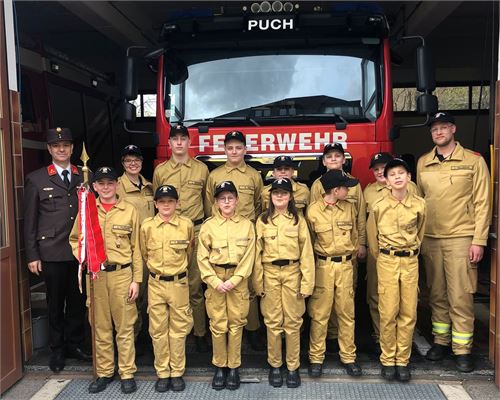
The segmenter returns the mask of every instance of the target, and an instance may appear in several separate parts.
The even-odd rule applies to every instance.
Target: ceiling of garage
[[[41,43],[55,48],[71,57],[103,72],[116,72],[121,70],[125,49],[132,45],[152,46],[156,43],[162,24],[170,12],[195,6],[212,7],[217,11],[240,10],[243,5],[249,6],[251,2],[226,2],[130,1],[97,1],[37,2],[15,1],[15,8],[19,40],[22,47],[36,47]],[[477,2],[435,1],[379,2],[389,19],[393,33],[409,35],[423,34],[433,50],[438,81],[459,81],[488,80],[496,67],[494,58],[497,33],[492,44],[492,32],[498,32],[497,23],[498,3],[494,1]],[[394,70],[394,84],[409,83],[414,79],[414,44],[395,49],[405,58],[402,66]],[[330,2],[300,2],[301,7],[328,7]]]

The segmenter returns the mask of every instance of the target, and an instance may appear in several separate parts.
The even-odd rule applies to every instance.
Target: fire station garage
[[[151,181],[155,165],[169,158],[168,133],[171,124],[185,124],[192,137],[191,155],[205,162],[211,170],[225,162],[222,142],[227,131],[240,130],[247,136],[247,162],[260,171],[265,184],[270,183],[273,157],[289,154],[294,160],[295,178],[308,186],[324,172],[320,159],[325,143],[341,142],[346,152],[345,170],[359,178],[363,187],[375,179],[368,168],[372,155],[385,150],[407,161],[415,181],[417,159],[433,148],[428,121],[438,110],[454,116],[457,142],[483,156],[490,173],[492,216],[488,244],[478,268],[477,290],[474,296],[475,327],[472,353],[476,370],[468,374],[457,372],[451,355],[440,363],[424,359],[433,342],[429,293],[424,268],[420,265],[418,315],[413,341],[412,372],[415,381],[439,381],[443,377],[458,384],[464,380],[477,379],[500,386],[500,289],[497,283],[498,182],[499,108],[499,4],[495,1],[394,1],[380,2],[278,1],[251,2],[229,1],[2,1],[1,72],[1,159],[0,228],[2,343],[1,393],[6,391],[26,374],[48,370],[49,350],[46,287],[42,278],[28,272],[23,238],[24,176],[51,163],[46,144],[46,130],[55,127],[71,128],[74,144],[72,163],[80,166],[83,147],[88,154],[90,170],[112,165],[122,174],[121,152],[125,145],[134,144],[142,148],[144,177]],[[357,357],[368,377],[379,375],[378,355],[373,349],[372,328],[366,296],[366,264],[359,262],[355,309]],[[242,375],[258,381],[267,373],[266,351],[254,351],[244,337]],[[145,312],[143,328],[137,340],[137,366],[144,376],[154,375],[152,347]],[[187,339],[187,375],[211,375],[211,353],[197,353],[192,334]],[[92,364],[67,358],[65,372],[92,375]],[[342,376],[337,353],[328,353],[324,367],[325,373]],[[304,334],[300,361],[306,377],[308,334]],[[85,344],[91,349],[91,329],[87,323]],[[304,332],[310,329],[305,317]]]

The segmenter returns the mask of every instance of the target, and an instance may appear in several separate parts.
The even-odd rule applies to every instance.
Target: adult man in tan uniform
[[[263,185],[260,173],[250,166],[245,163],[244,158],[246,151],[246,140],[243,134],[238,131],[234,131],[227,133],[224,142],[224,147],[227,158],[227,162],[214,170],[210,173],[207,184],[205,202],[205,214],[210,215],[213,211],[215,187],[222,182],[227,181],[232,181],[236,187],[238,192],[238,202],[236,212],[244,217],[250,219],[253,223],[261,212],[261,194]],[[258,301],[249,279],[250,299],[250,310],[248,316],[248,322],[245,328],[248,334],[248,338],[252,348],[258,351],[262,351],[266,348],[259,337],[258,332],[260,327],[259,316]]]
[[[99,223],[103,237],[107,259],[97,278],[93,281],[94,289],[94,298],[90,299],[90,289],[89,275],[87,275],[87,305],[92,300],[94,309],[96,360],[95,370],[98,378],[89,385],[89,393],[102,392],[113,379],[115,367],[114,358],[113,331],[116,331],[116,343],[118,350],[118,364],[122,393],[131,393],[137,390],[134,375],[137,369],[135,363],[134,324],[137,318],[137,309],[135,304],[143,274],[143,262],[140,249],[138,213],[133,205],[116,197],[116,191],[118,186],[116,170],[109,167],[101,167],[95,172],[93,186],[98,195],[97,206]],[[74,225],[69,238],[75,258],[79,251],[79,215]]]
[[[442,359],[447,351],[451,339],[457,370],[470,373],[474,368],[471,355],[474,326],[473,296],[477,286],[477,263],[482,259],[487,240],[491,215],[488,167],[480,155],[464,148],[454,140],[456,128],[453,116],[447,113],[440,112],[430,119],[430,128],[433,141],[436,146],[431,151],[420,158],[417,165],[417,183],[423,194],[427,204],[428,215],[424,238],[421,251],[424,258],[427,282],[430,290],[434,344],[425,357],[433,361]]]
[[[168,184],[175,187],[179,196],[178,214],[190,218],[194,225],[195,244],[188,271],[188,275],[190,294],[190,303],[193,311],[194,325],[194,333],[197,351],[202,352],[208,352],[209,348],[206,338],[206,312],[201,279],[196,257],[198,245],[198,233],[205,216],[203,207],[204,203],[204,194],[209,173],[207,167],[204,163],[193,158],[188,154],[191,142],[187,128],[181,125],[176,125],[171,128],[169,142],[172,152],[171,158],[156,167],[153,177],[153,186],[155,190],[162,185]]]

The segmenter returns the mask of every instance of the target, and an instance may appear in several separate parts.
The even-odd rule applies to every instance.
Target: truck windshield
[[[189,77],[182,85],[171,86],[170,95],[170,117],[172,121],[184,120],[192,125],[204,120],[252,119],[260,124],[281,123],[297,123],[297,117],[319,118],[334,115],[351,122],[374,121],[378,116],[381,106],[381,78],[380,63],[376,60],[357,56],[318,54],[277,54],[273,55],[260,55],[220,59],[193,64],[188,67]]]

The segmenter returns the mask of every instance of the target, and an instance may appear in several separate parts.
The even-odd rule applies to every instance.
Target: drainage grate
[[[185,400],[215,398],[222,400],[303,400],[324,400],[331,399],[360,400],[388,400],[401,399],[424,400],[447,400],[437,384],[361,383],[303,382],[301,387],[297,389],[279,388],[273,388],[265,382],[261,383],[242,384],[240,389],[235,391],[224,390],[217,392],[212,389],[209,382],[198,382],[186,381],[186,391],[175,394],[175,400]],[[117,399],[165,399],[165,396],[173,396],[172,392],[158,393],[154,391],[154,381],[137,381],[138,391],[131,395],[121,394],[119,381],[112,382],[105,391],[98,394],[89,395],[88,388],[90,381],[86,380],[72,380],[55,399],[61,400],[68,399],[74,400],[79,399],[106,400]]]

